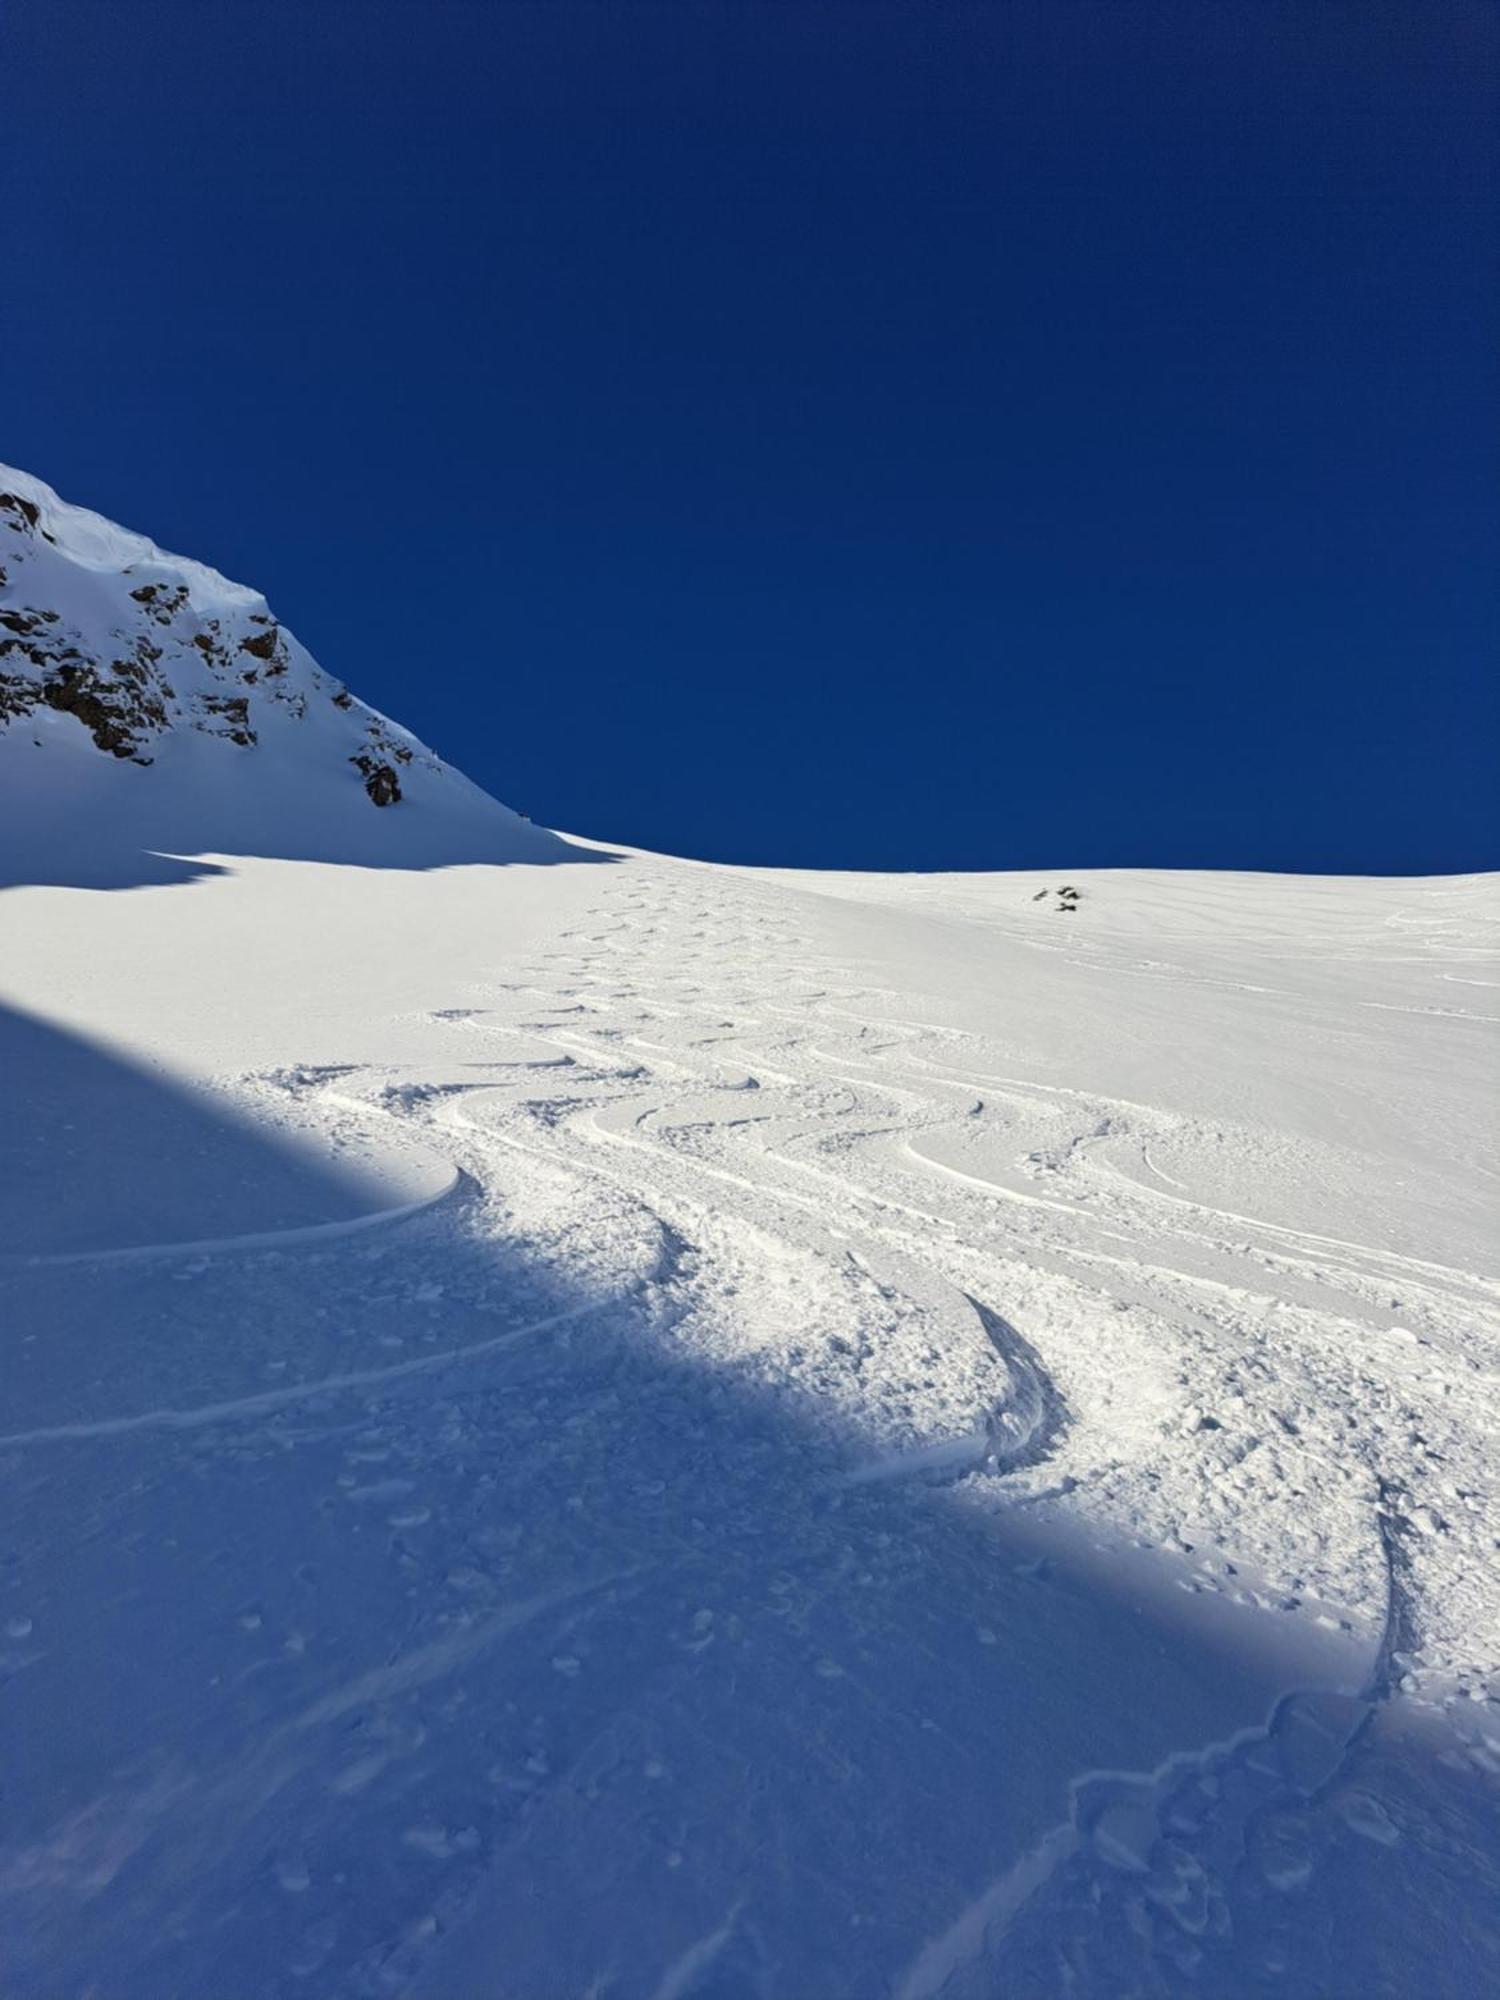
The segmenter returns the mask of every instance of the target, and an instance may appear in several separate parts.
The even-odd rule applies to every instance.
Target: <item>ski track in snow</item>
[[[211,1289],[223,1346],[167,1404],[103,1381],[111,1406],[0,1437],[26,1506],[50,1522],[35,1575],[55,1560],[144,1646],[118,1720],[89,1720],[72,1772],[33,1745],[19,1783],[31,1813],[0,1838],[0,1897],[16,1994],[598,1995],[603,2000],[813,1995],[1370,1993],[1370,1958],[1327,1911],[1404,1894],[1461,1925],[1451,1962],[1427,1964],[1424,1993],[1474,1991],[1500,1950],[1491,1897],[1500,1863],[1440,1790],[1500,1774],[1493,1584],[1489,1487],[1500,1288],[1488,1273],[1243,1213],[1194,1194],[1196,1129],[1167,1111],[1029,1076],[1010,1046],[938,1021],[821,945],[813,899],[776,881],[642,859],[608,872],[590,920],[431,1013],[419,1063],[286,1068],[244,1078],[246,1101],[421,1142],[466,1196],[281,1236],[12,1263],[5,1276],[85,1316],[127,1283],[165,1318]],[[1231,1656],[1223,1698],[1172,1688],[1137,1730],[1139,1769],[1095,1761],[1158,1670],[1144,1623],[1177,1605],[1191,1646]],[[0,1677],[18,1699],[98,1633],[60,1604],[10,1619]],[[163,1642],[171,1609],[144,1552],[165,1542],[204,1627]],[[1119,953],[1040,935],[1040,949],[1119,972]],[[1116,1610],[1086,1580],[1140,1563]],[[1066,1649],[1079,1631],[1121,1654],[1092,1664]],[[1284,1668],[1233,1661],[1253,1631]],[[73,1803],[51,1818],[36,1807],[54,1777]],[[143,1368],[179,1388],[160,1340]]]

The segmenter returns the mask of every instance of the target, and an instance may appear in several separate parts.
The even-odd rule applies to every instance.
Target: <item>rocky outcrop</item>
[[[398,777],[393,767],[362,751],[349,759],[363,776],[367,795],[377,807],[384,807],[401,802],[402,793]]]
[[[373,806],[390,809],[403,801],[402,773],[414,764],[448,776],[440,760],[362,703],[316,664],[259,597],[195,563],[166,555],[145,539],[63,503],[39,482],[0,470],[0,735],[47,715],[67,717],[107,757],[149,767],[178,732],[196,732],[232,756],[259,754],[269,731],[310,724],[309,746],[327,754],[330,778],[341,785],[360,784]]]

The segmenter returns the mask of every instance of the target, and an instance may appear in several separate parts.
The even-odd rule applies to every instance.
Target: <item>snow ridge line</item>
[[[37,1429],[0,1437],[0,1448],[112,1437],[153,1429],[184,1430],[242,1417],[261,1415],[324,1395],[330,1395],[431,1372],[479,1355],[499,1351],[525,1339],[614,1307],[619,1300],[603,1300],[572,1307],[513,1328],[482,1341],[374,1369],[357,1371],[186,1410],[162,1409],[121,1417]]]
[[[1225,1861],[1213,1851],[1224,1845],[1238,1863],[1266,1821],[1306,1818],[1343,1780],[1383,1692],[1341,1696],[1322,1689],[1294,1689],[1277,1699],[1266,1722],[1197,1749],[1174,1751],[1151,1771],[1091,1770],[1068,1781],[1069,1816],[1051,1828],[915,1957],[896,1991],[895,2000],[934,2000],[971,1993],[962,1976],[1004,1977],[1003,1947],[1025,1919],[1050,1936],[1073,1910],[1030,1909],[1073,1866],[1087,1870],[1084,1904],[1095,1913],[1100,1991],[1126,1984],[1129,1967],[1121,1963],[1101,1921],[1110,1902],[1137,1893],[1146,1875],[1148,1856],[1166,1854],[1177,1873],[1176,1889],[1154,1899],[1161,1923],[1180,1932],[1197,1950],[1230,1937],[1217,1938],[1208,1907],[1224,1881]],[[1172,1804],[1196,1778],[1215,1803],[1191,1832],[1172,1812]],[[1156,1977],[1178,1971],[1144,1936],[1137,1943]],[[1244,1796],[1236,1804],[1226,1801],[1225,1775],[1237,1773]],[[1109,1824],[1111,1808],[1126,1814],[1125,1846]],[[1295,1776],[1299,1740],[1305,1771]]]
[[[1051,1455],[1070,1418],[1067,1405],[1034,1347],[1006,1320],[966,1291],[964,1295],[975,1312],[989,1340],[1004,1363],[1012,1383],[1012,1400],[989,1420],[992,1453],[999,1468],[1008,1471],[1043,1462]]]
[[[1377,1471],[1375,1475],[1378,1494],[1376,1523],[1386,1575],[1386,1610],[1376,1656],[1365,1692],[1372,1703],[1386,1700],[1394,1693],[1403,1669],[1402,1656],[1414,1655],[1418,1645],[1418,1632],[1411,1580],[1411,1559],[1399,1533],[1402,1516],[1396,1503],[1401,1487]]]
[[[1263,1726],[1240,1731],[1222,1741],[1191,1750],[1173,1751],[1153,1770],[1138,1772],[1104,1769],[1085,1771],[1068,1780],[1069,1816],[1046,1831],[1025,1854],[967,1906],[951,1926],[925,1946],[911,1964],[895,1993],[895,2000],[939,2000],[959,1974],[993,1955],[1016,1917],[1070,1859],[1082,1851],[1088,1838],[1080,1822],[1084,1794],[1090,1785],[1137,1786],[1158,1793],[1175,1779],[1196,1769],[1205,1770],[1265,1741],[1271,1732],[1275,1715]]]
[[[476,1192],[475,1184],[455,1168],[444,1185],[429,1196],[348,1219],[227,1237],[46,1254],[11,1254],[0,1256],[0,1270],[52,1269],[91,1264],[117,1265],[178,1256],[230,1254],[295,1247],[337,1240],[383,1225],[396,1225],[433,1209],[457,1196]]]

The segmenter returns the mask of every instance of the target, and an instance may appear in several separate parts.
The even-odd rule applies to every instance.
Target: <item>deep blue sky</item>
[[[1398,872],[1500,865],[1494,199],[1498,16],[1485,0],[994,0],[994,4],[512,0],[49,0],[9,10],[4,37],[0,451],[79,499],[259,587],[326,665],[509,801],[571,830],[720,859],[883,867],[1145,864]]]

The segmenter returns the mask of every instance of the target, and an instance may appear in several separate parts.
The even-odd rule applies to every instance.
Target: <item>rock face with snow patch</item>
[[[11,811],[0,811],[0,840],[54,842],[62,832],[76,845],[81,808],[93,838],[191,852],[249,852],[356,861],[540,858],[545,844],[561,844],[484,795],[402,728],[355,698],[276,620],[262,596],[59,497],[28,474],[0,465],[0,781]],[[403,825],[378,831],[369,822],[388,818]]]

